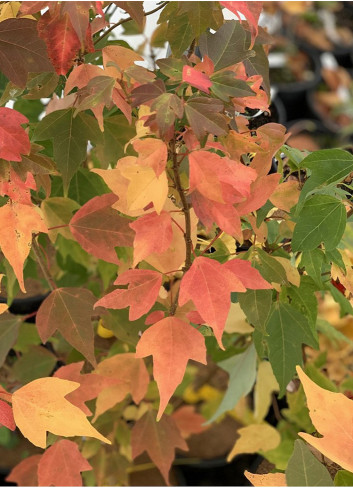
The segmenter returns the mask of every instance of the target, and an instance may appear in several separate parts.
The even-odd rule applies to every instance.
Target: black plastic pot
[[[9,308],[9,312],[16,315],[28,315],[36,312],[44,300],[49,294],[49,291],[48,293],[25,298],[14,299],[10,307]],[[25,321],[32,323],[35,323],[35,315],[29,318]],[[0,303],[6,303],[8,299],[0,296]]]
[[[263,112],[254,110],[254,115],[249,118],[249,129],[254,130],[263,125],[267,123],[273,122],[285,125],[287,118],[286,110],[282,101],[275,95],[272,99],[270,107],[269,106],[270,112]]]
[[[313,74],[313,78],[312,80],[289,83],[274,83],[273,85],[277,93],[277,97],[283,104],[289,120],[310,116],[310,110],[307,105],[306,94],[307,92],[317,86],[321,78],[321,65],[319,57],[315,51],[308,47],[304,48],[300,45],[299,46],[300,50],[304,51],[309,57]]]

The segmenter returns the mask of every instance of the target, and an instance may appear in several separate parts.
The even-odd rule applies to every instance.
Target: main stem
[[[185,246],[185,263],[182,269],[184,274],[190,269],[191,265],[192,244],[191,233],[191,223],[190,208],[187,202],[183,187],[181,183],[179,171],[179,164],[177,158],[175,139],[175,137],[172,142],[172,156],[173,166],[172,168],[175,187],[179,195],[182,205],[182,211],[184,215],[185,221],[185,230],[184,234]],[[177,308],[179,293],[179,289],[170,308],[170,314],[172,317],[175,313]]]

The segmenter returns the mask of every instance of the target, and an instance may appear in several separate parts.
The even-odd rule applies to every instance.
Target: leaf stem
[[[51,275],[41,255],[41,251],[35,237],[34,238],[32,242],[32,249],[36,257],[38,263],[47,282],[51,291],[52,291],[57,288],[57,287],[54,280]]]
[[[114,30],[117,27],[123,24],[132,20],[133,20],[131,16],[128,17],[124,19],[122,19],[118,22],[114,24],[97,39],[94,43],[94,45],[98,44],[103,38],[110,34],[110,32]],[[145,18],[146,17],[160,10],[166,6],[166,5],[170,2],[166,1],[154,9],[150,11],[144,13]]]
[[[207,247],[202,251],[201,256],[205,254],[212,246],[217,239],[223,234],[223,232],[221,229],[217,234],[211,241]]]

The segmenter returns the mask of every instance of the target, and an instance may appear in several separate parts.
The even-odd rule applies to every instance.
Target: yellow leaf
[[[47,431],[57,435],[69,437],[74,436],[89,436],[110,444],[112,443],[97,431],[89,422],[85,414],[80,409],[69,402],[65,396],[79,387],[79,383],[52,377],[36,379],[14,392],[12,399],[14,419],[17,426],[25,437],[33,444],[44,449],[46,448],[46,435]]]
[[[305,392],[307,399],[307,405],[309,409],[309,414],[315,427],[322,437],[318,438],[305,433],[299,433],[300,436],[327,457],[338,464],[343,468],[349,471],[353,472],[353,434],[352,430],[353,422],[353,401],[347,398],[344,394],[332,392],[324,389],[315,384],[303,371],[298,365],[297,371]]]
[[[253,474],[245,470],[244,474],[249,481],[250,481],[253,486],[258,487],[282,487],[287,486],[286,481],[286,477],[284,473],[279,473],[257,474]]]
[[[259,365],[256,383],[254,393],[254,416],[257,423],[261,422],[265,417],[271,404],[272,394],[275,391],[279,390],[279,386],[277,381],[273,373],[272,368],[270,362],[266,361],[262,361]]]
[[[247,334],[252,333],[255,329],[246,321],[246,316],[240,307],[240,303],[231,303],[230,310],[226,322],[224,331],[227,333],[234,333]]]
[[[301,286],[300,285],[300,275],[297,269],[291,265],[291,261],[283,257],[274,256],[273,258],[281,264],[285,270],[288,281],[297,287]]]
[[[0,314],[4,313],[8,308],[8,305],[6,304],[0,304]]]
[[[280,435],[276,429],[267,424],[263,423],[264,424],[252,424],[238,430],[239,437],[227,458],[228,462],[232,460],[236,455],[244,453],[255,453],[261,450],[266,451],[276,448],[279,444],[281,440]]]
[[[164,171],[158,178],[152,168],[135,164],[122,170],[123,177],[127,178],[130,182],[127,192],[127,201],[128,209],[133,211],[145,207],[152,202],[154,205],[155,210],[159,215],[162,210],[168,194],[168,183],[166,174]]]

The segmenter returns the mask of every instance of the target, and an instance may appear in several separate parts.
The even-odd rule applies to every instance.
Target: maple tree
[[[175,456],[185,457],[189,441],[230,415],[242,424],[232,450],[223,454],[230,461],[240,453],[260,453],[275,465],[273,474],[245,474],[253,485],[340,485],[353,479],[352,399],[353,383],[348,366],[338,378],[327,343],[352,346],[353,334],[338,330],[318,315],[323,297],[336,303],[342,317],[352,315],[353,259],[350,251],[353,214],[348,177],[353,171],[353,155],[342,149],[299,151],[288,146],[286,128],[274,122],[259,125],[253,111],[269,112],[271,105],[267,55],[271,37],[258,23],[263,2],[159,2],[148,11],[148,2],[1,2],[0,11],[0,218],[2,223],[0,273],[6,303],[0,303],[0,430],[37,448],[12,468],[7,480],[26,486],[127,485],[147,456],[168,485]],[[147,17],[159,12],[153,35],[136,50],[115,36],[116,28],[124,28],[127,35],[144,32]],[[40,289],[44,298],[33,313],[16,315],[9,311],[15,298],[35,295]],[[211,381],[215,371],[229,378],[227,390],[216,389]],[[334,480],[318,454],[340,466]],[[279,419],[275,428],[266,419],[273,402]],[[155,53],[167,40],[171,54],[164,58]],[[278,415],[277,395],[288,403]],[[234,20],[224,20],[225,9],[234,14]],[[199,372],[211,366],[205,381]]]

